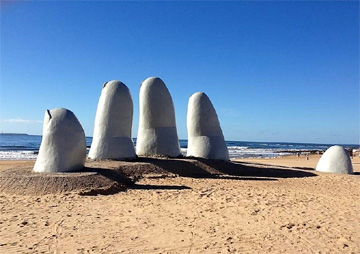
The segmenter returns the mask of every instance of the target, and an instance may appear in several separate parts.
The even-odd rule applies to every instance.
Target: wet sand
[[[273,159],[243,159],[238,163],[252,167],[253,175],[232,175],[217,177],[201,177],[181,176],[177,174],[151,174],[139,179],[135,186],[125,191],[109,195],[79,195],[74,193],[39,195],[27,195],[0,193],[0,253],[209,253],[360,253],[360,163],[359,156],[353,159],[355,175],[342,175],[319,173],[313,170],[319,158],[314,155],[309,158],[292,156]],[[1,172],[10,168],[31,167],[35,161],[0,161]],[[268,176],[262,174],[264,165],[273,165],[282,170],[293,170],[304,174],[283,174],[279,171]]]

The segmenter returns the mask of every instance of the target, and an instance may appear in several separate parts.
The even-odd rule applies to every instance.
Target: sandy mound
[[[0,191],[5,193],[29,195],[38,195],[60,193],[75,192],[86,195],[99,194],[109,194],[124,190],[126,189],[129,184],[127,180],[121,177],[120,175],[116,176],[116,172],[111,172],[115,177],[111,178],[100,172],[85,167],[84,172],[60,173],[36,173],[32,172],[32,168],[15,168],[6,170],[0,173]]]
[[[309,168],[297,168],[296,170],[290,167],[275,166],[242,162],[229,161],[211,160],[196,158],[182,158],[178,159],[170,158],[150,158],[140,157],[134,162],[124,162],[119,165],[119,168],[123,174],[132,179],[140,178],[150,174],[176,175],[184,177],[205,178],[244,177],[262,178],[266,177],[269,178],[273,177],[280,178],[307,177],[315,176],[317,175],[309,171]]]
[[[201,159],[187,159],[151,158],[141,157],[133,161],[113,161],[109,160],[101,161],[88,161],[85,168],[79,172],[55,173],[33,173],[31,167],[20,166],[3,170],[0,174],[0,191],[6,193],[32,195],[41,195],[45,194],[74,192],[84,195],[111,194],[131,188],[141,188],[134,183],[139,179],[145,177],[165,177],[176,176],[200,178],[231,178],[233,179],[241,177],[245,179],[273,180],[273,178],[282,178],[303,177],[316,176],[313,173],[304,171],[287,168],[245,163],[220,161]]]

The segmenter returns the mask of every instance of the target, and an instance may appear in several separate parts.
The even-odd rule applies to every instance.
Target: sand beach
[[[63,193],[44,194],[8,193],[0,185],[0,253],[7,253],[360,253],[360,187],[360,161],[358,156],[352,159],[355,175],[346,175],[319,173],[314,170],[319,156],[311,155],[307,161],[305,157],[288,156],[272,159],[244,159],[234,162],[243,172],[235,172],[231,169],[223,171],[223,174],[215,174],[212,170],[223,170],[218,167],[228,167],[213,163],[208,163],[208,171],[211,175],[199,175],[183,174],[182,170],[191,169],[191,163],[198,165],[207,161],[192,162],[187,166],[185,161],[173,163],[174,168],[168,166],[164,160],[154,160],[150,162],[163,170],[142,170],[142,175],[132,174],[135,185],[124,191],[97,193],[84,192],[80,195],[75,191]],[[31,168],[35,161],[0,161],[1,173],[16,169]],[[85,165],[95,167],[101,164],[108,168],[118,167],[121,163],[116,161],[96,162],[89,162]],[[124,165],[125,173],[131,172]]]

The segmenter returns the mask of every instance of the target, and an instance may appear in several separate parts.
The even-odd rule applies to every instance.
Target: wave
[[[16,150],[10,151],[0,151],[0,160],[35,160],[37,157],[37,153],[36,151],[20,150]]]
[[[293,154],[293,153],[298,151],[300,150],[294,149],[294,151],[284,151],[284,149],[255,149],[244,146],[230,146],[228,147],[229,155],[230,159],[241,158],[271,158],[281,156],[285,156]],[[186,156],[187,150],[187,148],[181,148],[181,152],[183,156]],[[306,151],[308,150],[304,150],[302,151]]]
[[[225,141],[228,147],[230,158],[238,158],[261,157],[273,157],[289,155],[293,153],[315,151],[324,151],[332,145],[328,144],[300,143],[276,142],[262,142],[240,141]],[[25,136],[19,135],[4,135],[0,137],[0,160],[29,160],[36,159],[42,136],[30,135]],[[184,139],[180,139],[181,153],[186,157],[188,142]],[[92,137],[86,137],[87,151],[90,147],[92,142]],[[346,148],[350,148],[359,149],[359,144],[355,145],[341,145]],[[134,140],[134,145],[136,145],[136,137]]]
[[[228,147],[230,159],[238,158],[261,157],[273,157],[289,155],[292,153],[290,152],[286,152],[282,150],[278,149],[252,149],[248,147],[242,146],[232,146]],[[37,157],[38,151],[22,150],[7,150],[5,151],[0,151],[0,160],[35,160]],[[188,148],[181,147],[181,155],[186,156]],[[87,148],[87,152],[90,150]]]

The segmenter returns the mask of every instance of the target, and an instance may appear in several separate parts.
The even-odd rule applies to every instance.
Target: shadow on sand
[[[191,189],[191,188],[187,186],[169,185],[150,185],[134,184],[134,185],[130,187],[130,189],[145,190],[182,190]]]
[[[307,167],[290,167],[278,165],[275,167],[280,168],[287,169],[291,168],[290,169],[300,170],[315,171],[315,168]],[[241,162],[241,164],[248,165],[253,165],[264,166],[268,166],[269,168],[269,164],[255,163],[245,162]]]
[[[135,160],[129,161],[108,161],[104,163],[96,164],[89,163],[88,167],[84,168],[81,172],[89,172],[96,173],[115,182],[120,186],[126,186],[130,189],[149,190],[185,190],[191,188],[187,186],[169,185],[151,185],[137,184],[136,182],[143,177],[154,178],[165,178],[177,176],[185,177],[229,180],[252,181],[276,181],[280,178],[291,178],[312,177],[317,175],[309,171],[309,168],[290,168],[279,166],[273,166],[262,164],[247,163],[230,161],[209,160],[198,158],[156,158],[140,157]],[[96,193],[99,194],[112,194],[117,192],[116,186],[106,193]],[[123,190],[120,187],[118,191]],[[87,193],[88,196],[93,193]]]
[[[184,177],[207,178],[215,178],[224,179],[226,176],[228,179],[241,180],[249,180],[249,178],[244,178],[250,176],[258,180],[276,180],[276,178],[289,178],[312,177],[317,175],[303,170],[308,168],[301,168],[295,169],[287,167],[277,167],[261,164],[256,164],[228,161],[210,160],[198,158],[167,159],[147,158],[141,157],[137,161],[154,165],[155,169],[153,173],[172,173]]]

